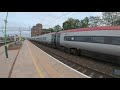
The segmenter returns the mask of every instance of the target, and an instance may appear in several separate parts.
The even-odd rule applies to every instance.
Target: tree
[[[89,19],[90,18],[86,17],[84,19],[79,22],[81,22],[81,26],[79,27],[84,28],[89,27]]]
[[[49,28],[48,31],[53,32],[54,32],[54,29],[53,28]]]
[[[62,29],[60,25],[55,25],[57,26],[53,27],[53,29],[55,32],[63,30]]]
[[[120,25],[120,19],[119,19],[115,21],[114,22],[115,27],[116,26]]]
[[[72,18],[68,18],[68,20],[63,23],[63,28],[64,30],[73,29],[80,28],[81,24],[79,20],[77,19]]]
[[[97,26],[101,26],[102,24],[102,18],[101,20],[100,16],[90,16],[89,19],[89,25],[90,27]]]
[[[112,26],[112,25],[116,25],[116,23],[120,18],[120,12],[103,12],[102,15],[103,20],[105,25]]]

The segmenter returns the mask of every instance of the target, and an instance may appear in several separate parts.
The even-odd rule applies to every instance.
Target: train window
[[[41,37],[40,40],[46,40],[46,37]]]
[[[104,37],[94,36],[93,36],[91,40],[91,42],[96,43],[104,43]]]
[[[65,36],[64,39],[66,41],[71,41],[71,37],[69,36]]]
[[[84,39],[80,36],[76,36],[75,39],[75,41],[84,41]]]
[[[104,44],[112,44],[112,37],[110,36],[105,36],[104,39]]]
[[[120,37],[116,37],[106,36],[65,36],[64,39],[66,41],[71,41],[84,42],[96,43],[107,44],[120,45]]]
[[[89,42],[90,41],[90,37],[88,36],[76,36],[75,39],[75,41],[85,42]]]
[[[65,42],[66,41],[66,37],[64,37]]]
[[[112,40],[112,44],[119,45],[120,45],[120,37],[113,37]]]
[[[46,37],[41,38],[44,40],[46,40]]]

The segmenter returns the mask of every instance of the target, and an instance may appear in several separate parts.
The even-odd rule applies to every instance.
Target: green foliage
[[[80,28],[81,24],[79,20],[78,19],[68,18],[68,20],[63,23],[63,29],[66,30],[71,29]]]
[[[49,28],[48,31],[53,32],[54,32],[54,29],[53,28]]]
[[[25,37],[21,37],[21,41],[24,41],[25,39]]]
[[[81,20],[73,18],[69,18],[64,22],[63,23],[62,27],[59,26],[61,25],[56,25],[55,27],[51,28],[48,29],[48,31],[54,32],[61,31],[63,26],[63,30],[75,29],[78,28],[83,28],[97,26],[104,26],[105,24],[105,26],[120,25],[120,12],[103,12],[102,14],[102,18],[99,16],[95,16],[85,17],[85,18]]]
[[[89,27],[89,19],[90,18],[86,17],[82,20],[81,21],[81,28],[84,28]]]
[[[53,27],[53,30],[56,32],[63,30],[62,29],[60,25],[55,25],[57,26]]]
[[[117,19],[114,23],[114,25],[118,26],[119,24],[120,26],[120,18],[118,21]]]
[[[110,26],[116,25],[116,21],[117,22],[120,20],[120,12],[103,12],[102,14],[102,18],[104,22],[105,25]],[[117,23],[117,24],[118,24],[119,23]]]
[[[101,26],[102,24],[102,18],[101,20],[100,16],[90,16],[89,19],[89,26],[92,27],[97,26]]]

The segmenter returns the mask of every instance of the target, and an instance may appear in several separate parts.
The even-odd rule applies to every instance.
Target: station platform
[[[0,49],[0,78],[8,78],[9,76],[9,74],[10,72],[15,59],[19,50],[8,50],[8,58],[6,58],[5,53],[4,49],[5,51],[4,46],[1,46]],[[8,47],[8,44],[7,45]]]
[[[43,51],[39,48],[27,40],[25,40],[20,50],[8,50],[9,57],[7,60],[4,53],[0,55],[0,79],[1,77],[18,78],[90,78],[90,77],[83,74],[73,69],[59,61],[45,52]],[[2,48],[4,47],[0,47],[0,51],[4,50]]]

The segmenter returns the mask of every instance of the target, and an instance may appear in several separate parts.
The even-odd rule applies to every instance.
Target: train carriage
[[[120,56],[120,27],[105,27],[107,28],[103,27],[105,28],[101,27],[97,27],[99,28],[87,28],[83,30],[81,29],[77,30],[76,28],[76,30],[72,30],[67,32],[68,31],[64,32],[61,32],[60,44],[65,47],[68,48],[81,49],[90,51],[103,53],[108,54]]]
[[[70,53],[79,54],[83,54],[89,56],[91,56],[95,58],[104,60],[117,63],[120,63],[120,26],[100,26],[102,27],[97,27],[85,28],[75,29],[63,31],[57,32],[55,33],[51,33],[39,36],[38,39],[42,37],[46,37],[46,39],[42,39],[44,40],[41,42],[45,42],[52,45],[54,47],[60,48],[64,48],[64,50],[70,52]]]

